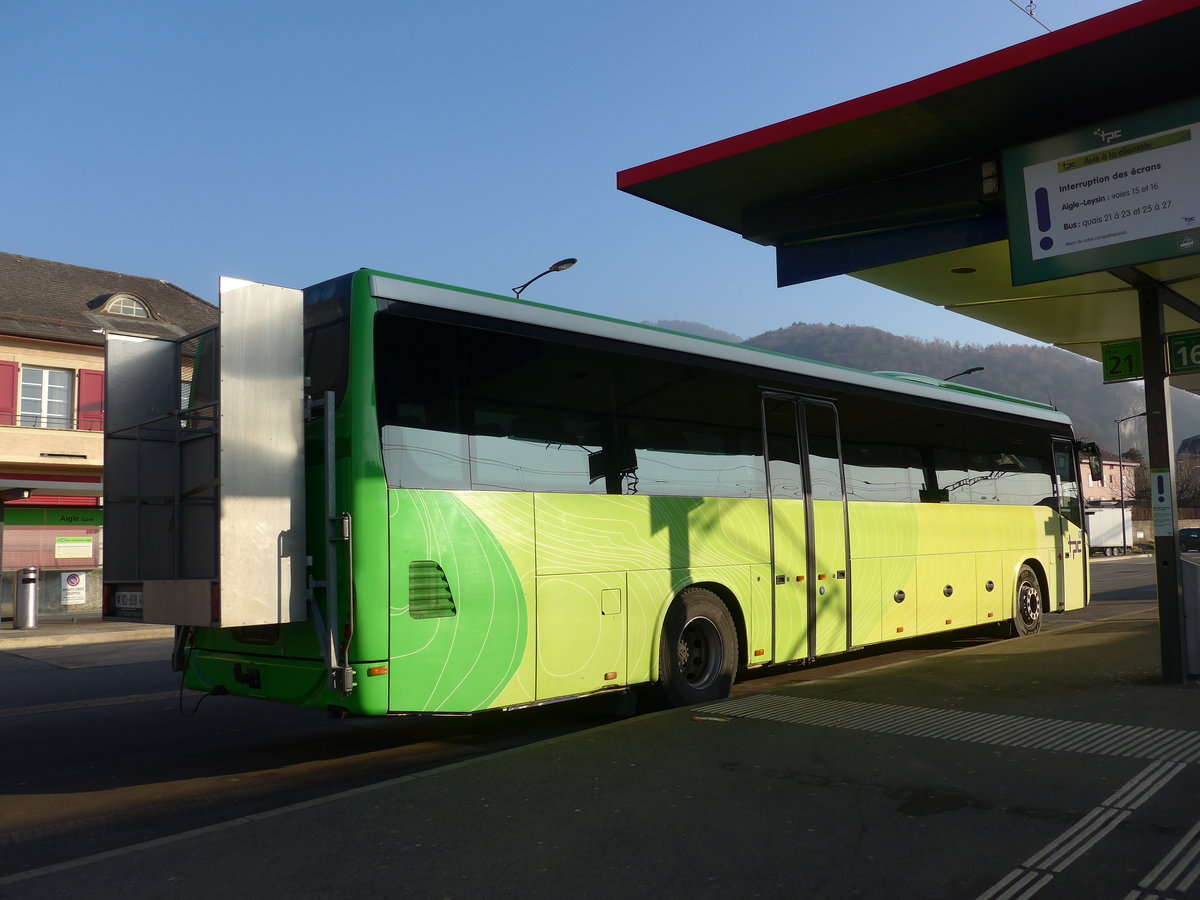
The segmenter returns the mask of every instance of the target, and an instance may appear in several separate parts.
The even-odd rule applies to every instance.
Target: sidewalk
[[[11,620],[0,621],[0,651],[114,642],[132,640],[159,639],[172,639],[174,635],[174,626],[167,626],[105,621],[98,618],[80,618],[75,621],[60,621],[40,622],[34,629],[14,629]]]
[[[634,896],[861,898],[1104,898],[1200,898],[1200,687],[1161,682],[1156,615],[1152,610],[734,698],[692,709],[670,710],[189,832],[44,870],[0,878],[3,898],[217,895],[303,896],[522,897],[627,897]]]

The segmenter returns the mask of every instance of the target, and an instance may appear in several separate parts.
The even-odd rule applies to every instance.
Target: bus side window
[[[1059,512],[1074,524],[1082,527],[1083,519],[1078,481],[1078,470],[1074,455],[1069,445],[1056,442],[1054,449],[1054,462],[1056,479],[1058,484]]]
[[[709,372],[687,364],[606,354],[606,361],[615,374],[613,410],[618,435],[627,436],[630,447],[621,451],[636,461],[636,467],[624,482],[624,492],[655,496],[701,497],[764,497],[765,493],[757,385],[738,376]]]
[[[817,500],[843,500],[844,496],[841,463],[838,446],[836,414],[832,408],[822,404],[806,403],[804,407],[807,433],[812,499]]]
[[[794,499],[803,500],[805,496],[803,474],[800,459],[800,447],[795,406],[795,401],[767,398],[764,402],[770,494],[775,499]]]
[[[916,448],[897,444],[874,444],[847,442],[844,446],[846,479],[849,498],[855,500],[902,502],[917,502],[919,491],[923,482],[919,454]]]

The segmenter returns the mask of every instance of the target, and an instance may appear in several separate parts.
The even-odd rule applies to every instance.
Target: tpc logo
[[[1120,139],[1122,135],[1121,130],[1106,131],[1100,128],[1098,128],[1093,132],[1095,136],[1101,140],[1106,144],[1110,143],[1114,140]]]

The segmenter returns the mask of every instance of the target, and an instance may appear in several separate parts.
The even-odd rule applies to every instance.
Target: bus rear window
[[[305,374],[309,381],[309,395],[318,398],[328,391],[335,392],[335,403],[340,402],[346,388],[349,356],[349,318],[352,275],[346,275],[305,289],[304,294],[304,342]]]

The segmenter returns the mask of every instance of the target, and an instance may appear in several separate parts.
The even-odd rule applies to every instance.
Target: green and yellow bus
[[[724,697],[739,671],[811,660],[885,642],[994,622],[1024,635],[1039,630],[1043,615],[1082,607],[1088,602],[1088,557],[1078,481],[1078,449],[1067,417],[1049,406],[919,376],[864,372],[552,307],[363,269],[303,291],[303,365],[311,406],[302,432],[309,569],[303,614],[234,627],[215,627],[224,579],[212,575],[212,611],[181,625],[177,660],[192,688],[313,706],[351,715],[463,713],[524,706],[640,687],[674,706]],[[139,607],[140,585],[118,572],[109,587],[127,614]],[[173,440],[206,419],[181,409]],[[191,406],[222,402],[219,389],[194,391]]]

